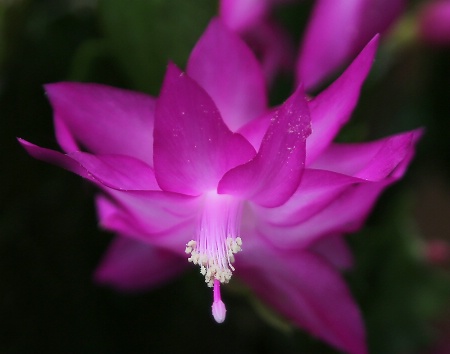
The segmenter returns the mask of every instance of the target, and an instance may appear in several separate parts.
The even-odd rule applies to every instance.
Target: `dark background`
[[[228,287],[224,294],[229,311],[225,324],[216,325],[210,315],[211,293],[192,272],[167,285],[142,294],[123,294],[93,284],[91,275],[113,235],[98,229],[93,202],[94,188],[80,178],[58,168],[32,159],[17,143],[16,136],[43,146],[58,149],[53,134],[52,113],[42,87],[44,83],[67,80],[100,82],[157,95],[168,59],[183,67],[191,49],[210,19],[217,13],[217,2],[208,0],[129,0],[79,1],[71,0],[0,1],[0,140],[1,144],[0,235],[0,353],[166,353],[170,352],[245,353],[335,352],[301,331],[271,318],[239,284]],[[450,48],[430,46],[414,37],[414,22],[385,38],[351,123],[344,130],[339,139],[349,141],[367,140],[422,126],[427,130],[407,177],[384,194],[364,230],[349,237],[356,259],[356,269],[347,275],[352,289],[362,309],[367,326],[371,353],[429,353],[450,335],[450,313],[449,309],[450,175]],[[276,13],[298,39],[312,3],[307,1]],[[273,103],[278,103],[290,89],[289,78],[280,78],[272,91]],[[412,18],[420,11],[421,2],[411,2],[406,15]]]

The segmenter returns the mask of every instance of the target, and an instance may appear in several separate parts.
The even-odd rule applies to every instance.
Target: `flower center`
[[[234,255],[241,251],[242,241],[238,235],[240,228],[240,223],[242,211],[242,202],[228,195],[220,195],[215,192],[209,192],[205,194],[203,210],[197,229],[197,239],[187,242],[185,252],[190,255],[187,261],[200,265],[200,273],[205,277],[205,281],[209,287],[214,287],[214,299],[212,307],[212,313],[214,318],[218,323],[222,323],[225,319],[226,310],[220,295],[220,284],[229,282],[231,278],[234,268],[232,264],[235,260]]]
[[[221,283],[228,283],[231,278],[234,268],[232,264],[235,260],[234,255],[241,251],[242,239],[238,236],[239,232],[242,208],[242,202],[231,196],[227,195],[220,195],[214,192],[208,192],[205,196],[205,201],[197,232],[197,239],[189,241],[186,246],[185,252],[190,255],[188,261],[199,265],[201,274],[205,276],[205,281],[209,287],[213,287],[215,279]]]

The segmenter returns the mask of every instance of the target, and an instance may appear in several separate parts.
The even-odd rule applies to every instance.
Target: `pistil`
[[[214,300],[212,306],[212,313],[214,318],[217,323],[221,323],[224,322],[226,315],[226,309],[225,305],[221,299],[220,290],[220,283],[218,280],[214,280]]]

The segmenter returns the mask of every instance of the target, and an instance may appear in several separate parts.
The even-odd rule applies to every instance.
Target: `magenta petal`
[[[123,190],[159,190],[152,168],[140,161],[130,157],[113,155],[92,155],[87,153],[75,152],[66,155],[56,151],[40,147],[30,143],[22,139],[18,139],[21,144],[27,151],[32,156],[37,159],[57,165],[77,174],[98,184],[111,188]]]
[[[178,255],[129,238],[120,236],[115,238],[97,269],[94,276],[96,281],[100,283],[112,286],[120,290],[125,291],[148,290],[163,283],[180,274],[187,267],[187,262]]]
[[[54,121],[58,143],[65,152],[72,152],[83,148],[93,153],[126,155],[140,159],[148,164],[152,165],[153,144],[152,140],[154,107],[155,102],[153,98],[144,94],[97,84],[89,84],[65,82],[61,83],[49,84],[45,87],[54,110]]]
[[[238,130],[238,133],[244,136],[252,145],[257,151],[259,150],[263,139],[271,123],[271,119],[273,115],[276,111],[276,108],[269,110],[263,115],[253,120]]]
[[[180,254],[184,254],[185,244],[192,238],[196,231],[200,202],[199,198],[185,196],[178,194],[159,191],[121,191],[109,189],[108,196],[97,197],[97,208],[101,226],[108,230],[140,240],[152,245],[164,248]]]
[[[284,27],[273,21],[265,20],[255,26],[250,30],[243,34],[243,37],[249,45],[258,54],[266,80],[269,84],[273,82],[277,74],[284,72],[290,75],[294,66],[296,52],[296,48],[288,31]]]
[[[127,190],[160,190],[155,178],[153,169],[145,163],[139,160],[127,156],[115,155],[94,155],[77,151],[66,155],[75,160],[81,165],[97,180],[104,185],[114,189]]]
[[[226,173],[219,184],[218,193],[236,195],[242,198],[249,199],[263,206],[272,207],[282,204],[291,197],[300,182],[304,167],[305,153],[305,142],[311,131],[309,111],[303,90],[300,86],[295,93],[273,114],[269,128],[261,144],[260,150],[253,160]]]
[[[28,142],[18,137],[19,142],[31,156],[35,158],[61,167],[79,175],[83,177],[91,180],[95,182],[95,179],[89,174],[87,170],[76,161],[68,156],[56,151],[49,149],[43,148]]]
[[[438,1],[429,1],[422,5],[419,15],[419,36],[424,40],[432,44],[439,45],[443,45],[447,46],[450,45],[450,1],[446,0],[440,0]]]
[[[316,171],[307,169],[297,193],[284,205],[273,209],[253,207],[258,223],[258,227],[261,233],[281,247],[307,247],[323,236],[353,232],[359,229],[382,191],[389,185],[401,177],[414,153],[414,146],[421,134],[421,129],[367,144],[356,144],[344,146],[342,151],[337,144],[337,153],[325,154],[327,158],[320,161],[323,167],[350,174],[356,177],[341,175],[328,171]],[[310,173],[317,174],[317,179],[308,178]],[[304,201],[301,198],[302,186],[305,191]],[[327,176],[331,177],[327,183]],[[305,207],[311,203],[310,208]]]
[[[234,167],[250,160],[256,153],[253,147],[241,135],[232,133],[224,123],[214,103],[205,91],[174,65],[170,63],[160,96],[157,102],[154,133],[154,162],[156,178],[160,186],[163,190],[193,195],[198,195],[209,190],[216,190],[218,182],[225,172]]]
[[[354,261],[351,249],[350,249],[343,236],[339,235],[329,236],[323,238],[319,240],[310,247],[310,251],[319,255],[329,262],[330,264],[338,269],[345,270],[351,268],[353,265]]]
[[[189,76],[197,81],[207,92],[213,100],[226,124],[234,132],[249,121],[263,113],[267,105],[264,77],[261,67],[253,54],[243,41],[234,33],[229,30],[218,20],[213,19],[191,53],[186,70]]]
[[[261,223],[257,226],[261,233],[274,242],[281,248],[302,248],[309,247],[318,240],[323,237],[330,235],[351,233],[360,229],[380,194],[393,180],[387,180],[379,182],[369,182],[353,185],[318,213],[306,220],[296,225],[294,220],[288,220],[289,224],[267,224]],[[273,212],[277,213],[275,208]]]
[[[308,90],[314,88],[338,69],[350,61],[374,35],[387,29],[399,15],[405,6],[405,0],[365,0],[351,1],[317,0],[303,39],[297,66],[298,82],[302,82]]]
[[[307,252],[280,252],[273,248],[253,250],[252,254],[246,254],[242,259],[237,268],[237,273],[253,291],[269,305],[300,327],[308,330],[311,334],[320,338],[339,349],[351,354],[362,354],[367,353],[363,322],[358,308],[343,280],[336,270],[318,256]]]
[[[239,32],[247,30],[262,20],[265,16],[269,9],[269,7],[273,1],[271,0],[220,0],[220,16],[228,27]]]
[[[282,205],[274,209],[254,206],[253,208],[256,216],[261,224],[267,223],[279,225],[296,225],[306,221],[324,209],[334,200],[354,185],[365,181],[360,179],[325,170],[305,169],[300,185],[291,198]]]
[[[340,173],[372,181],[377,181],[387,177],[389,174],[398,179],[403,173],[414,152],[414,147],[423,132],[420,128],[409,132],[399,134],[372,142],[365,143],[345,144],[333,144],[310,166],[315,168],[331,170]]]
[[[334,138],[341,128],[348,120],[357,103],[362,85],[372,65],[378,44],[378,35],[370,41],[344,73],[330,86],[310,102],[312,133],[307,142],[307,166],[323,151]]]

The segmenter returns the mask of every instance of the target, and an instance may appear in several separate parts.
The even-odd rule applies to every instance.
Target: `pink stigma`
[[[212,313],[214,318],[217,323],[223,323],[225,319],[226,315],[226,310],[225,305],[221,299],[220,290],[220,283],[218,280],[214,280],[214,300],[212,306]]]

